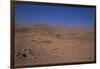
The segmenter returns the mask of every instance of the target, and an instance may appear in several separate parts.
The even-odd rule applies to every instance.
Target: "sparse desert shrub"
[[[95,34],[93,32],[89,32],[89,34]]]
[[[52,43],[53,42],[49,40],[46,40],[42,42],[48,43]]]
[[[51,49],[53,50],[57,50],[59,48],[53,48],[55,49]]]
[[[70,33],[71,36],[72,34],[72,36],[76,34],[74,33]]]
[[[33,39],[32,39],[33,42],[37,41]]]
[[[57,39],[58,38],[61,38],[61,35],[60,34],[56,34]]]

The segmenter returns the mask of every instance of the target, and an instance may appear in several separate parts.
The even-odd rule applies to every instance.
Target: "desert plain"
[[[84,62],[91,62],[95,60],[95,34],[94,29],[87,29],[71,28],[64,28],[54,27],[47,25],[22,25],[18,24],[20,25],[15,25],[15,67],[26,66],[32,66],[39,65],[56,64],[67,63]]]

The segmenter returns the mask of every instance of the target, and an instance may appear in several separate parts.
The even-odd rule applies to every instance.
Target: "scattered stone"
[[[24,57],[28,57],[25,53],[21,55]]]
[[[57,50],[59,48],[56,48],[52,50]]]
[[[92,59],[92,57],[87,58],[90,59]]]
[[[32,40],[34,42],[37,40]]]
[[[51,43],[53,42],[49,40],[48,40],[46,40],[42,42]]]

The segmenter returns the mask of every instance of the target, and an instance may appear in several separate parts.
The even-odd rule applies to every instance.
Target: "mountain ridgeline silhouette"
[[[26,33],[30,32],[29,33],[31,32],[40,33],[44,34],[42,33],[46,33],[51,34],[56,33],[54,32],[58,30],[54,27],[47,24],[30,24],[32,25],[24,24],[15,24],[15,32]]]

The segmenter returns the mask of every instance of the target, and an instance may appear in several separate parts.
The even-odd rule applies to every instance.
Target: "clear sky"
[[[75,28],[73,27],[78,28],[93,28],[94,24],[94,8],[89,8],[75,7],[71,7],[51,6],[40,5],[24,4],[16,4],[15,7],[15,23],[18,24],[46,24],[54,26],[61,26]]]

